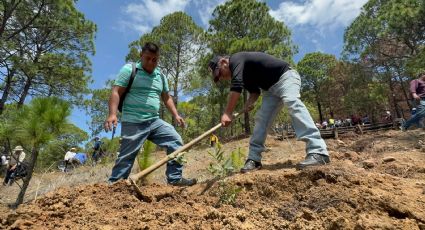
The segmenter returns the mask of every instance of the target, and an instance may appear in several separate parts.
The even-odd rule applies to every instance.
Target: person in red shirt
[[[411,125],[417,123],[424,117],[425,117],[425,71],[422,71],[419,75],[418,79],[412,80],[410,83],[410,92],[413,98],[418,104],[416,113],[411,118],[404,122],[403,123],[400,128],[402,131],[406,131]]]

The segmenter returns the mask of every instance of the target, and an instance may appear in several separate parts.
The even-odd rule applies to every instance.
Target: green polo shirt
[[[135,63],[138,70],[131,87],[125,98],[123,103],[122,120],[124,122],[130,122],[137,123],[159,117],[159,111],[162,92],[168,92],[169,90],[167,78],[160,72],[159,68],[156,68],[151,75],[142,69],[141,63]],[[132,64],[126,64],[121,69],[113,85],[124,87],[127,87],[132,71]]]

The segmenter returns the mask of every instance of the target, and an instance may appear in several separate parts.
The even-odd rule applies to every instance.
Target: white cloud
[[[124,7],[124,11],[126,19],[119,24],[143,34],[147,32],[154,26],[158,24],[162,17],[168,14],[178,11],[184,11],[185,7],[186,7],[190,0],[162,0],[158,1],[152,0],[145,0],[140,3],[133,3],[129,4]]]
[[[203,25],[204,26],[208,26],[209,24],[209,20],[211,19],[214,9],[219,5],[220,5],[227,1],[225,0],[192,0],[193,3],[197,9],[197,13],[198,13],[200,18]]]
[[[353,19],[359,15],[361,8],[368,0],[307,0],[302,3],[288,2],[284,2],[280,4],[278,9],[274,10],[270,10],[270,14],[279,21],[283,21],[290,26],[309,25],[319,27],[320,30],[336,28],[342,26],[344,27],[350,24]]]

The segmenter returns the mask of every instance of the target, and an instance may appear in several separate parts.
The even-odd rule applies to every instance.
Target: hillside
[[[124,181],[110,186],[105,183],[85,184],[55,189],[35,201],[22,205],[15,211],[5,209],[0,216],[0,228],[19,229],[207,229],[369,229],[425,229],[425,146],[422,145],[425,135],[421,129],[404,133],[397,131],[389,131],[359,136],[353,134],[343,137],[339,140],[327,140],[332,159],[331,165],[299,171],[295,170],[294,165],[303,158],[304,144],[293,139],[281,141],[276,141],[270,136],[267,143],[269,151],[264,153],[263,170],[247,174],[235,174],[227,178],[225,184],[229,188],[241,188],[233,204],[224,204],[219,202],[220,194],[223,194],[223,187],[209,175],[206,169],[211,159],[204,149],[196,149],[189,152],[185,175],[199,177],[202,183],[188,188],[178,188],[165,185],[163,178],[163,169],[151,175],[142,187],[145,198],[140,197]],[[228,143],[223,147],[227,152],[238,148],[247,149],[248,139]],[[107,175],[99,176],[99,181],[106,179]]]

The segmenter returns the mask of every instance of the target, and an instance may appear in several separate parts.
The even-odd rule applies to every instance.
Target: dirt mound
[[[412,143],[408,152],[399,147],[400,142],[395,141],[396,134],[389,133],[379,136],[366,136],[361,139],[339,141],[335,140],[328,141],[333,161],[330,165],[299,171],[294,170],[293,159],[272,162],[270,158],[266,160],[263,170],[247,174],[236,174],[223,181],[210,180],[188,188],[172,187],[161,184],[142,185],[143,197],[141,197],[124,181],[112,185],[102,184],[79,186],[72,188],[62,188],[49,193],[32,203],[20,206],[16,211],[0,215],[0,228],[19,229],[261,229],[414,229],[425,229],[425,153],[414,149],[415,140],[406,139],[406,143]],[[277,144],[270,151],[274,159],[282,154],[278,150],[274,156],[273,149],[279,149]],[[367,146],[361,149],[356,149],[358,145]]]
[[[365,229],[378,227],[412,229],[425,229],[425,200],[424,187],[412,185],[390,175],[371,173],[343,162],[334,165],[301,171],[287,170],[278,170],[273,173],[266,170],[246,175],[236,175],[226,182],[242,188],[234,205],[225,205],[218,202],[217,191],[219,187],[216,182],[210,189],[204,184],[189,188],[176,188],[160,185],[143,186],[143,194],[149,198],[150,202],[141,201],[131,187],[124,182],[112,185],[100,184],[76,187],[72,189],[60,189],[31,204],[20,207],[15,214],[9,214],[2,222],[3,226],[8,226],[13,229],[32,229],[37,228],[60,229],[134,229],[258,229],[262,227],[278,229],[286,228],[297,229]]]

